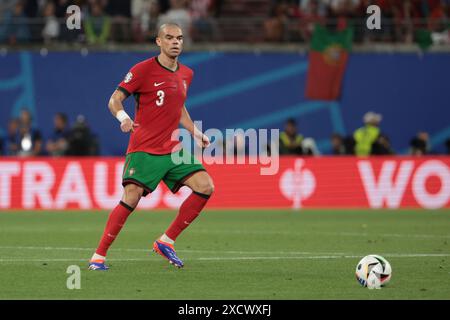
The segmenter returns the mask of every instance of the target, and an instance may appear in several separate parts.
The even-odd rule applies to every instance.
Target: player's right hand
[[[135,123],[130,119],[124,119],[121,123],[120,127],[122,131],[122,132],[126,133],[131,131],[131,132],[135,131],[133,130],[139,126],[139,124]]]

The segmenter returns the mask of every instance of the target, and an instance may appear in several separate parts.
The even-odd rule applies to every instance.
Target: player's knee
[[[199,182],[198,186],[196,191],[203,194],[210,195],[214,192],[214,186],[213,182],[209,179],[204,181]]]
[[[133,184],[130,184],[125,187],[124,194],[122,200],[124,202],[128,205],[134,208],[136,207],[140,200],[142,196],[143,192],[143,188]]]

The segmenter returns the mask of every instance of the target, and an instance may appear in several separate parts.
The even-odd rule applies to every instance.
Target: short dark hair
[[[296,120],[293,118],[289,118],[286,120],[286,124],[290,124],[296,126]]]
[[[61,112],[57,112],[59,113],[56,113],[56,116],[61,118],[64,123],[67,124],[68,120],[68,118],[66,114]]]
[[[31,120],[33,117],[31,110],[27,107],[22,107],[20,112],[22,113],[24,112],[29,114]]]
[[[331,138],[337,138],[343,140],[344,138],[342,135],[336,132],[334,132],[333,134],[332,132]]]

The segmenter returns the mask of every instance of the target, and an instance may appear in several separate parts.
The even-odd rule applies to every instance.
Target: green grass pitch
[[[223,211],[207,210],[179,237],[176,247],[179,257],[185,261],[185,268],[177,269],[150,250],[153,240],[165,230],[176,213],[175,211],[138,211],[130,216],[124,228],[109,252],[108,260],[111,268],[108,272],[87,271],[87,262],[98,242],[108,215],[106,211],[79,212],[75,211],[50,212],[2,211],[0,215],[0,299],[450,299],[450,211],[402,210],[327,210],[304,210],[300,211],[282,210]],[[359,285],[354,276],[355,267],[361,257],[373,253],[382,255],[390,261],[393,271],[392,281],[381,290],[370,290]],[[81,289],[69,290],[66,286],[69,265],[78,265],[81,269]]]

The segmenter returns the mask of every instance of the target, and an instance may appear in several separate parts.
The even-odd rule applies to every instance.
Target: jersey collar
[[[175,70],[172,70],[166,67],[161,64],[158,58],[158,56],[156,56],[155,59],[159,66],[160,66],[166,70],[171,72],[174,73],[179,70],[179,64],[177,61],[177,66]]]

